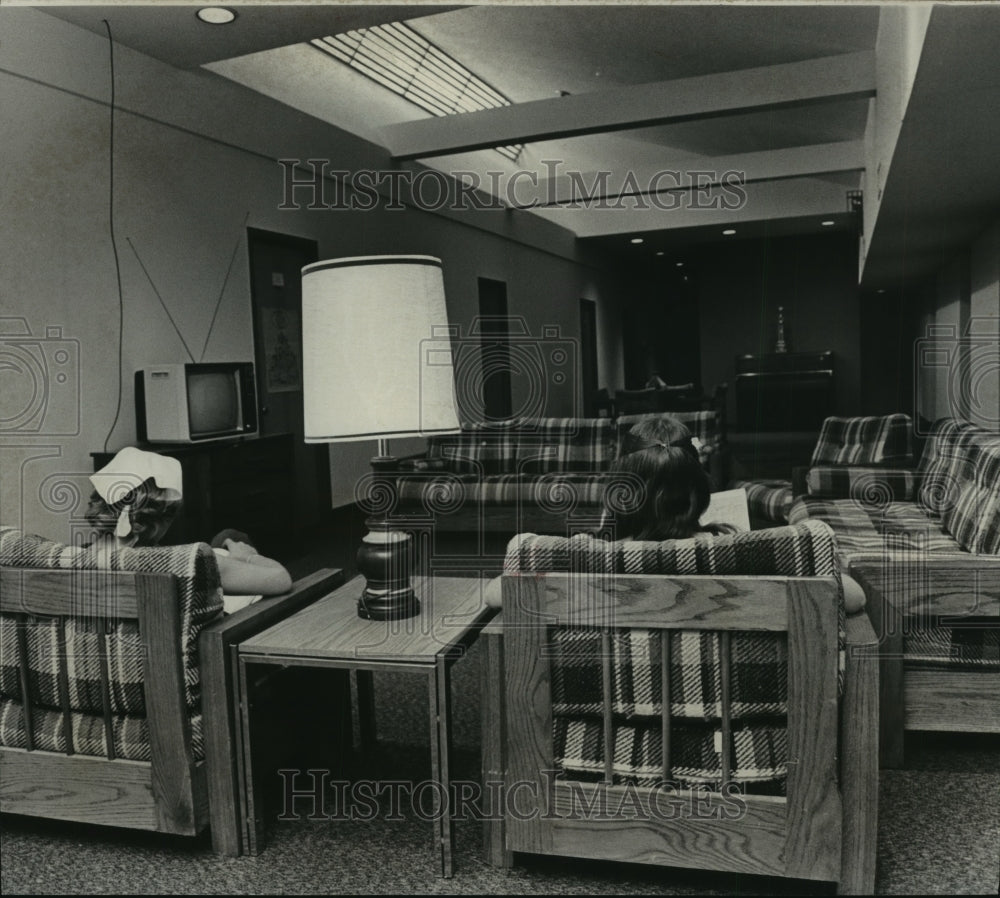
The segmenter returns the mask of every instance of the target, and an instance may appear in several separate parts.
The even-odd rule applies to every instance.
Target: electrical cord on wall
[[[122,396],[123,329],[124,307],[120,262],[115,233],[114,204],[115,187],[114,180],[114,165],[115,149],[114,145],[116,100],[115,93],[114,46],[109,22],[103,18],[103,23],[106,29],[109,43],[110,83],[111,91],[109,137],[109,227],[116,272],[118,296],[118,307],[117,388],[117,399],[115,416],[104,440],[104,452],[107,453],[111,436],[119,420],[121,410]]]

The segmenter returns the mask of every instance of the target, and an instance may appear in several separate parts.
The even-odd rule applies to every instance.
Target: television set
[[[150,366],[135,372],[135,398],[138,441],[145,443],[196,443],[250,436],[258,434],[257,398],[254,365],[249,362],[228,362],[224,363],[187,363]]]

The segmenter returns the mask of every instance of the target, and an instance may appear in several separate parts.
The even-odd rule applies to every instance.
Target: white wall
[[[911,93],[932,9],[932,4],[889,4],[880,6],[876,49],[876,97],[870,101],[865,135],[866,165],[862,183],[864,192],[862,245],[859,269],[863,268],[865,250],[870,244],[881,202],[882,195]]]
[[[970,256],[970,301],[969,334],[973,347],[970,362],[970,399],[969,416],[971,420],[995,432],[1000,431],[1000,218],[972,245]]]
[[[994,431],[1000,430],[1000,222],[999,218],[949,264],[939,271],[929,286],[916,358],[917,412],[928,420],[955,415]]]
[[[183,71],[115,45],[116,101],[113,210],[122,288],[122,393],[118,416],[118,282],[109,222],[110,174],[109,46],[106,39],[29,8],[0,9],[0,104],[4,111],[0,260],[2,315],[24,318],[36,345],[21,347],[10,336],[0,347],[16,364],[2,366],[0,521],[59,538],[68,538],[71,502],[53,494],[54,484],[66,477],[85,486],[91,452],[131,444],[135,435],[131,371],[151,362],[186,361],[183,339],[198,358],[218,300],[218,318],[203,359],[253,358],[249,275],[246,248],[246,226],[316,239],[321,257],[388,252],[428,253],[443,259],[450,320],[467,330],[477,308],[477,277],[491,277],[507,282],[510,313],[524,315],[534,331],[551,324],[572,340],[579,337],[578,302],[582,295],[598,301],[601,382],[619,386],[623,379],[616,285],[609,275],[580,256],[570,232],[524,214],[505,212],[432,214],[428,212],[279,210],[283,179],[277,158],[330,158],[335,169],[389,168],[385,151],[204,71]],[[374,445],[331,446],[334,505],[352,501],[355,477],[366,472]],[[551,389],[547,413],[573,414],[575,388]],[[51,362],[47,376],[26,375],[24,351]],[[25,426],[22,412],[38,399],[46,409]],[[69,350],[60,369],[53,352]],[[172,326],[157,291],[177,324]]]

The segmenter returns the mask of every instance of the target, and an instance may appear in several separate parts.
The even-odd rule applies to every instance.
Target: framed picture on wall
[[[301,391],[302,387],[301,342],[301,317],[299,311],[273,307],[265,307],[260,310],[264,348],[266,385],[269,393]]]

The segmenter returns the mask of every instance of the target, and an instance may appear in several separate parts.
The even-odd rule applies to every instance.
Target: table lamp
[[[410,584],[412,557],[410,533],[395,529],[389,515],[395,494],[394,463],[387,446],[390,438],[456,433],[460,430],[456,412],[452,361],[441,262],[434,257],[393,255],[343,258],[316,262],[302,268],[303,395],[306,443],[377,440],[377,454],[371,461],[376,481],[372,487],[385,514],[371,516],[356,561],[367,582],[358,602],[358,616],[374,620],[396,620],[418,615],[421,606]]]

